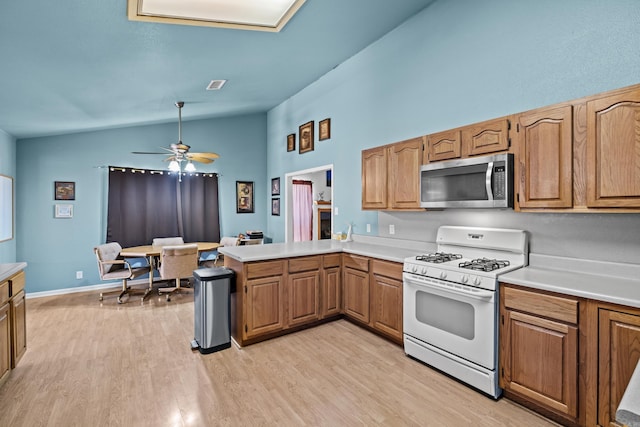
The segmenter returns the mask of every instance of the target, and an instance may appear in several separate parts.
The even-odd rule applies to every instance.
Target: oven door
[[[496,299],[497,293],[495,292],[403,272],[403,325],[404,333],[440,349],[482,366],[494,371],[496,362]]]

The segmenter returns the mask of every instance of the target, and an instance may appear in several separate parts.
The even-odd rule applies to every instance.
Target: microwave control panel
[[[493,193],[494,199],[498,200],[502,200],[506,199],[505,189],[506,173],[506,169],[505,165],[498,165],[493,168]]]

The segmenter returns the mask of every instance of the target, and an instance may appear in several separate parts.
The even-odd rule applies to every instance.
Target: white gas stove
[[[487,228],[441,226],[437,234],[437,252],[406,258],[403,267],[403,320],[405,352],[410,355],[471,385],[495,398],[500,395],[497,374],[497,285],[500,274],[528,265],[528,241],[526,232],[519,230]]]

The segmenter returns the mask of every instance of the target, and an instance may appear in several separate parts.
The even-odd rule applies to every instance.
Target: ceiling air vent
[[[226,82],[226,80],[212,80],[208,85],[206,89],[207,90],[217,90],[221,89]]]

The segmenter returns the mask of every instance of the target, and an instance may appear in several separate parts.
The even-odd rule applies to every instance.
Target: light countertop
[[[403,262],[405,258],[413,256],[433,250],[434,245],[429,243],[386,239],[375,239],[371,238],[347,242],[332,240],[327,240],[287,243],[279,243],[259,245],[221,247],[218,252],[242,262],[248,262],[282,258],[287,258],[343,252],[391,261],[396,262]]]
[[[577,259],[531,254],[529,266],[501,275],[499,281],[532,288],[623,305],[640,308],[640,265]]]
[[[17,263],[4,263],[0,264],[0,282],[5,280],[27,267],[27,262],[19,262]]]

